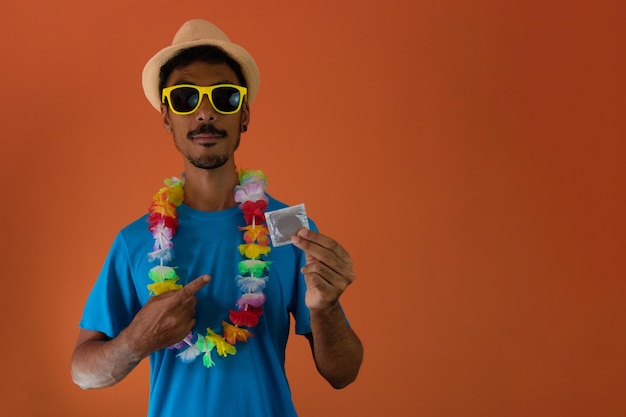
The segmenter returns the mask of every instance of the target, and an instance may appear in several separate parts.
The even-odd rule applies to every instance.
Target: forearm
[[[77,344],[72,357],[71,364],[72,380],[79,386],[84,389],[102,388],[114,385],[119,382],[138,365],[137,364],[148,354],[141,352],[130,343],[130,339],[123,332],[114,339],[91,339]]]
[[[197,278],[178,291],[171,291],[150,298],[134,317],[131,323],[114,338],[110,339],[100,332],[81,330],[72,359],[72,377],[75,383],[85,389],[111,386],[122,380],[141,360],[150,354],[180,341],[190,332],[195,323],[195,293],[211,280],[207,274]]]
[[[326,309],[317,311],[311,311],[312,345],[316,365],[319,372],[333,387],[339,389],[348,385],[356,379],[362,361],[363,351],[361,343],[347,322],[339,304],[338,303]]]

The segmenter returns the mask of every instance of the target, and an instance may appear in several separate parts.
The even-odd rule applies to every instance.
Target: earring
[[[248,129],[247,125],[243,124],[241,127],[241,132],[244,132],[244,134],[247,130]]]

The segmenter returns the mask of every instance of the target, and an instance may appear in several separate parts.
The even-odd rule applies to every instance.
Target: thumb
[[[199,291],[203,286],[211,280],[211,276],[204,274],[184,286],[181,292],[184,292],[184,295],[187,296],[193,295]]]

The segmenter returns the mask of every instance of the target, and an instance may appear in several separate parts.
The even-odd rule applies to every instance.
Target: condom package
[[[300,228],[309,228],[309,223],[304,204],[301,204],[265,213],[266,221],[273,247],[285,245],[291,243],[291,238]]]

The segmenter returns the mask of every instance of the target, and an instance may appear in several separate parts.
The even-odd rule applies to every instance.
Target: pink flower
[[[256,293],[248,293],[244,294],[237,300],[236,304],[240,311],[245,310],[247,306],[258,307],[262,306],[266,300],[266,296],[261,292]]]
[[[241,185],[235,187],[235,193],[234,197],[236,202],[241,203],[248,201],[255,201],[262,200],[267,201],[268,199],[265,194],[264,188],[262,184],[253,182]]]

